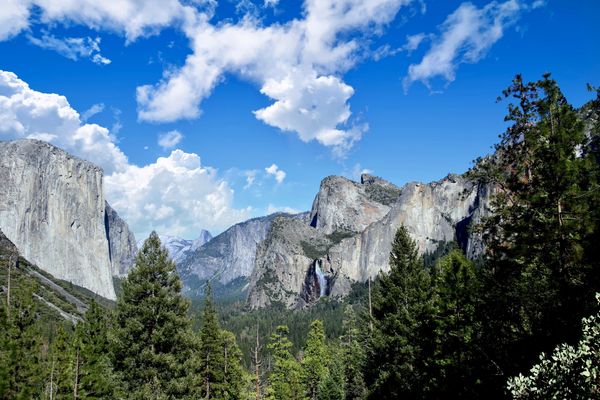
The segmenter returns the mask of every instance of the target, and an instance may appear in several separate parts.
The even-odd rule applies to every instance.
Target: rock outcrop
[[[134,235],[130,230],[126,223],[108,203],[106,203],[105,214],[105,224],[106,234],[109,244],[109,254],[111,262],[111,266],[112,276],[119,277],[125,277],[134,264],[136,255],[138,250],[137,244]]]
[[[160,242],[167,250],[172,260],[178,265],[182,260],[186,258],[189,252],[195,251],[213,238],[208,230],[202,230],[199,236],[194,240],[184,239],[176,236],[164,235],[159,235]],[[140,241],[137,246],[141,248],[144,241]]]
[[[258,248],[248,299],[250,308],[258,308],[280,303],[289,308],[302,307],[313,302],[323,295],[342,297],[349,293],[352,282],[363,282],[388,269],[388,259],[393,238],[399,226],[406,226],[422,253],[435,250],[440,243],[457,240],[471,258],[481,253],[482,247],[480,238],[468,230],[470,223],[479,221],[488,211],[490,195],[489,188],[459,175],[450,175],[439,181],[428,184],[410,183],[400,188],[384,180],[368,175],[363,175],[359,184],[340,177],[329,177],[324,180],[313,204],[308,224],[302,221],[281,217],[275,220],[265,240]]]
[[[112,278],[112,270],[125,270],[132,253],[131,244],[135,242],[126,225],[112,210],[107,211],[102,182],[103,173],[99,167],[70,155],[56,147],[38,140],[21,140],[0,143],[0,228],[9,240],[14,243],[23,257],[57,278],[69,281],[86,288],[108,299],[116,299]]]
[[[184,284],[184,290],[192,297],[206,280],[212,280],[225,285],[240,277],[249,277],[254,269],[257,246],[265,239],[272,221],[279,213],[267,216],[253,219],[234,225],[198,248],[188,251],[177,265]]]

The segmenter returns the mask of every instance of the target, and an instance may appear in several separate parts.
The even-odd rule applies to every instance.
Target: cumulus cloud
[[[110,175],[105,178],[107,197],[113,206],[128,222],[134,228],[136,237],[145,237],[153,230],[181,237],[192,237],[199,229],[223,230],[233,224],[249,218],[252,209],[236,209],[232,207],[234,194],[228,183],[218,177],[214,169],[202,165],[200,157],[193,153],[187,153],[181,150],[175,150],[167,157],[160,157],[154,163],[141,167],[131,165],[124,171]]]
[[[432,44],[420,63],[409,65],[408,74],[404,80],[405,90],[415,81],[421,81],[431,89],[431,78],[440,77],[449,82],[455,81],[456,70],[461,63],[475,63],[485,56],[487,52],[503,35],[505,29],[516,21],[520,15],[522,8],[518,0],[509,0],[502,3],[492,2],[482,8],[478,8],[471,3],[462,3],[445,21],[440,28],[440,34],[434,37]]]
[[[71,60],[76,61],[82,58],[88,58],[93,62],[100,65],[106,65],[111,63],[111,60],[105,57],[100,54],[100,47],[101,37],[94,38],[88,37],[76,37],[58,38],[45,32],[41,38],[37,38],[31,35],[28,36],[30,43],[42,48],[52,50]]]
[[[179,144],[183,138],[183,136],[180,132],[176,130],[171,131],[160,134],[158,139],[158,143],[164,150],[173,148]]]
[[[30,14],[29,9],[29,4],[27,1],[19,0],[4,0],[0,9],[0,40],[4,40],[14,36],[29,26],[29,18]]]
[[[253,112],[258,119],[285,132],[295,132],[302,141],[314,140],[333,149],[335,154],[343,156],[362,135],[368,126],[354,124],[348,102],[355,90],[341,80],[341,75],[361,60],[368,45],[367,35],[380,32],[381,28],[392,21],[402,6],[408,4],[411,0],[305,0],[303,17],[283,24],[263,25],[261,20],[248,15],[236,23],[211,24],[207,18],[199,18],[183,27],[192,44],[192,53],[181,68],[167,73],[159,84],[138,86],[137,93],[140,119],[150,121],[172,121],[183,118],[195,118],[199,116],[201,103],[223,79],[228,72],[260,85],[260,92],[273,100],[273,104]]]
[[[154,163],[141,167],[131,165],[116,143],[116,139],[101,125],[84,123],[78,112],[71,107],[64,96],[35,91],[13,73],[0,70],[0,140],[34,138],[50,142],[75,155],[93,162],[104,169],[106,194],[107,199],[128,223],[138,237],[146,237],[153,228],[166,234],[190,237],[200,229],[221,230],[250,216],[251,209],[237,209],[233,207],[233,191],[227,182],[219,177],[216,170],[202,165],[199,155],[175,150],[167,157],[158,158]],[[97,105],[86,112],[88,116],[102,107]]]
[[[276,164],[272,164],[272,165],[266,168],[265,167],[265,171],[268,175],[272,175],[279,184],[281,184],[284,180],[286,176],[286,173],[282,170],[280,170],[278,166]]]
[[[78,112],[72,108],[65,97],[57,94],[39,92],[32,89],[12,72],[0,71],[0,138],[7,139],[31,138],[44,140],[52,143],[79,157],[89,160],[102,167],[107,174],[125,169],[128,163],[127,157],[117,146],[108,129],[99,125],[84,123]]]
[[[62,23],[66,24],[71,23],[83,25],[93,29],[107,29],[124,34],[129,42],[133,41],[139,37],[155,34],[161,29],[189,19],[194,19],[197,11],[193,5],[201,5],[202,1],[195,1],[183,2],[190,5],[185,5],[178,0],[117,0],[107,1],[85,0],[72,1],[58,0],[4,0],[0,12],[0,41],[9,38],[28,28],[31,22],[31,13],[35,10],[36,18],[39,22],[47,24]]]

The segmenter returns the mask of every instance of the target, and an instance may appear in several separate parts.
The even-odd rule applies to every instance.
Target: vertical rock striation
[[[283,217],[275,220],[265,240],[258,248],[248,299],[250,308],[266,307],[276,302],[291,308],[302,307],[317,300],[323,295],[342,297],[349,293],[352,282],[363,282],[389,269],[388,259],[395,232],[402,225],[406,226],[422,253],[435,250],[441,242],[457,240],[470,257],[475,257],[483,250],[480,238],[468,229],[472,222],[478,223],[489,211],[490,189],[459,175],[452,174],[439,181],[427,184],[411,183],[399,188],[380,178],[363,174],[360,184],[341,177],[328,177],[324,179],[313,204],[308,223]],[[326,292],[321,290],[326,283]]]
[[[138,250],[136,240],[133,234],[126,223],[108,203],[106,203],[105,214],[105,224],[106,234],[109,244],[109,253],[111,264],[111,270],[112,276],[119,277],[125,277],[135,262],[135,258]]]
[[[0,228],[16,246],[23,257],[56,277],[84,287],[106,298],[115,299],[112,277],[113,265],[121,271],[128,264],[131,254],[131,242],[135,243],[125,224],[106,204],[103,191],[102,170],[95,165],[72,156],[48,143],[36,140],[0,142]]]

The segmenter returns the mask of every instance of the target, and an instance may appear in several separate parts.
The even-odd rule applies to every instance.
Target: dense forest
[[[420,256],[415,242],[403,226],[397,231],[389,258],[390,270],[371,283],[357,284],[344,302],[325,298],[308,310],[245,310],[243,302],[215,303],[209,285],[203,305],[191,305],[181,294],[182,285],[172,261],[155,233],[146,240],[129,275],[124,279],[116,305],[92,303],[79,323],[49,321],[41,317],[29,281],[4,275],[9,289],[0,303],[0,399],[275,399],[279,400],[495,398],[536,399],[558,398],[581,399],[600,398],[600,120],[600,91],[590,87],[597,97],[579,110],[568,103],[555,81],[547,74],[539,81],[527,83],[518,75],[499,100],[508,101],[507,127],[491,156],[477,160],[468,175],[493,187],[492,213],[479,225],[470,227],[482,237],[486,250],[480,259],[470,261],[458,246],[446,243],[437,253]]]

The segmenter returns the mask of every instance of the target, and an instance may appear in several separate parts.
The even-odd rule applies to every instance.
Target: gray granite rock
[[[73,282],[109,299],[115,299],[112,277],[111,246],[107,237],[112,237],[114,268],[126,265],[131,254],[130,243],[135,241],[125,228],[126,224],[111,211],[112,216],[107,216],[107,206],[104,196],[101,168],[72,156],[59,148],[38,140],[20,140],[0,143],[0,228],[9,240],[13,242],[23,257],[57,278]],[[128,248],[125,255],[120,252]]]

